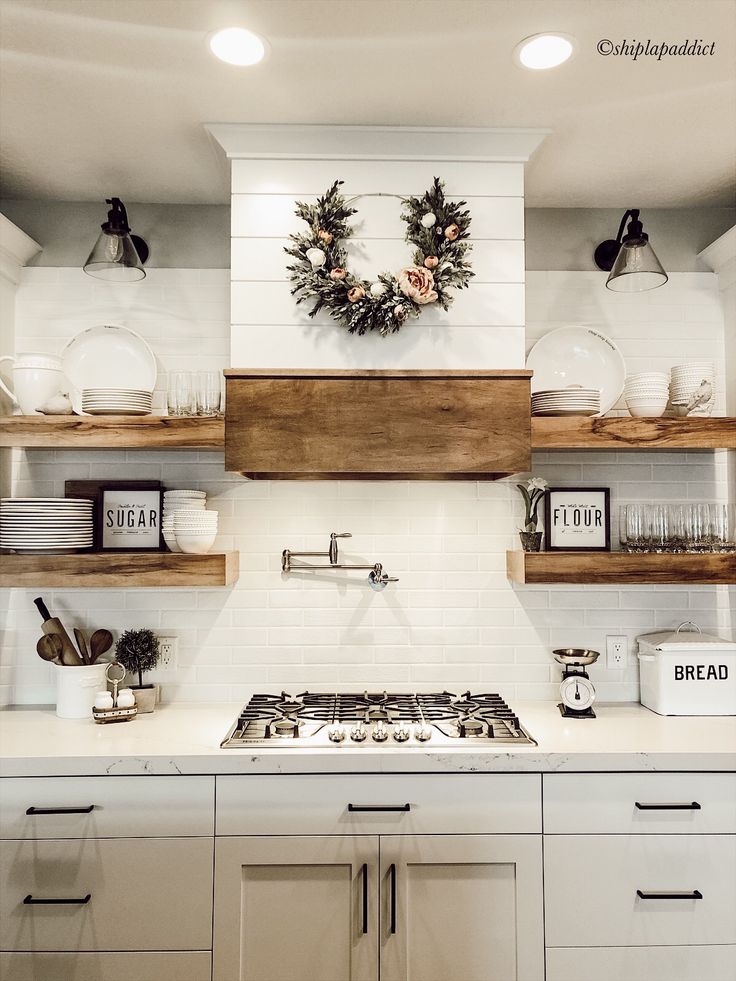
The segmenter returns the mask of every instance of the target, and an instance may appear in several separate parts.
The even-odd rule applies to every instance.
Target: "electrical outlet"
[[[178,637],[174,636],[159,636],[159,647],[161,656],[159,663],[159,669],[166,671],[175,670],[178,666]]]
[[[628,648],[628,638],[624,635],[610,635],[606,637],[607,667],[609,669],[617,670],[625,668],[627,662]]]

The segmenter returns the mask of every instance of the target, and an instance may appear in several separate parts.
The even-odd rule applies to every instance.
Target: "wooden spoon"
[[[90,639],[90,663],[96,663],[99,657],[108,651],[112,645],[113,641],[112,633],[106,629],[98,629],[92,635]]]
[[[90,654],[84,633],[78,628],[74,628],[74,634],[83,662],[88,665],[92,663],[90,659]]]
[[[60,665],[62,664],[61,657],[63,646],[62,638],[55,634],[46,634],[37,641],[37,652],[42,659],[53,662]]]

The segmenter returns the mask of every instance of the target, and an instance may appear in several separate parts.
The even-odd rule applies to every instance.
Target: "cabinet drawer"
[[[5,778],[0,783],[0,837],[6,839],[143,837],[158,834],[174,837],[212,835],[214,822],[214,777],[169,777],[98,777],[24,778]],[[34,808],[41,813],[26,813]]]
[[[736,945],[714,946],[605,947],[591,948],[548,948],[546,981],[623,981],[733,981],[736,977]]]
[[[169,981],[211,981],[211,951],[163,952],[149,952],[66,953],[54,952],[30,953],[0,953],[0,981],[89,981]]]
[[[213,839],[134,839],[6,841],[0,845],[0,873],[3,887],[0,893],[0,949],[8,951],[201,950],[211,948]],[[76,904],[25,904],[28,895],[36,899],[90,899]]]
[[[230,776],[216,777],[216,834],[221,835],[365,834],[480,833],[539,833],[541,829],[541,783],[538,775],[477,775],[428,775]]]
[[[580,836],[557,835],[545,837],[545,893],[546,943],[553,947],[721,944],[736,944],[736,835]],[[636,891],[640,890],[646,895],[659,892],[686,896],[697,890],[703,898],[641,898]]]
[[[544,799],[544,829],[547,834],[680,834],[699,833],[726,834],[736,832],[736,774],[666,773],[614,774],[548,774],[543,777]]]

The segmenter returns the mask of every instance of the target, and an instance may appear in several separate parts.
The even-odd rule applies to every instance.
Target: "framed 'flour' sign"
[[[162,491],[160,486],[145,488],[139,487],[133,488],[110,484],[100,487],[99,518],[100,544],[101,550],[159,550],[161,546]]]
[[[610,551],[610,493],[608,488],[549,488],[545,502],[546,551]]]

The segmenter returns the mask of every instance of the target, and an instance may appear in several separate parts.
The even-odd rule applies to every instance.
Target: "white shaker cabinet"
[[[246,837],[220,838],[216,842],[214,941],[214,981],[378,981],[378,838],[370,836]]]
[[[534,835],[444,835],[440,836],[387,836],[381,838],[381,876],[380,957],[381,981],[540,981],[544,977],[542,912],[541,837]]]
[[[214,981],[524,981],[543,981],[541,838],[536,835],[478,835],[240,837],[218,838],[216,845],[214,945]]]

